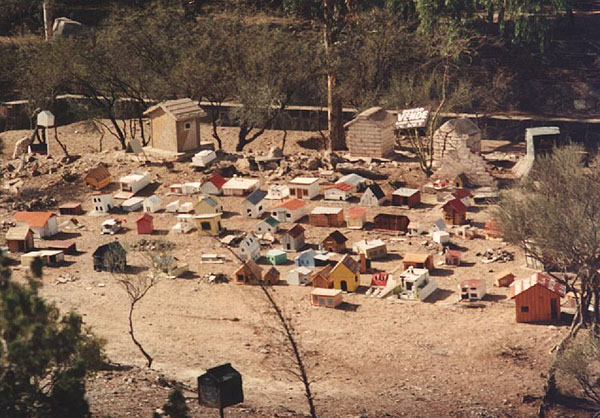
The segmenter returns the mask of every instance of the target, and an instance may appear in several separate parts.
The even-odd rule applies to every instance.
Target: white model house
[[[428,269],[419,269],[410,267],[398,276],[398,282],[401,289],[399,294],[399,298],[409,300],[424,300],[432,294],[437,288],[437,283],[436,279],[430,277]]]
[[[334,183],[336,184],[326,186],[324,192],[324,200],[331,200],[344,201],[349,199],[352,195],[354,188],[352,185],[345,183]]]
[[[367,188],[361,197],[360,201],[361,205],[371,207],[376,207],[382,205],[385,200],[385,194],[379,185],[375,183],[367,187]]]
[[[267,233],[273,234],[277,232],[279,228],[280,222],[271,216],[270,216],[265,219],[257,223],[255,227],[255,232],[261,235]]]
[[[307,205],[304,201],[297,199],[289,199],[275,206],[271,210],[271,216],[278,220],[280,222],[295,222],[303,217],[307,215]]]
[[[202,168],[206,167],[213,161],[217,158],[216,153],[212,150],[203,150],[193,155],[191,165],[194,167]]]
[[[300,199],[310,200],[317,196],[320,193],[319,178],[311,177],[297,177],[288,183],[288,187],[290,191],[290,196]]]
[[[152,195],[145,199],[144,198],[143,207],[143,211],[153,213],[159,211],[161,208],[161,200],[158,196],[154,195]]]
[[[195,227],[195,223],[194,216],[190,214],[179,214],[177,217],[178,223],[172,227],[172,231],[175,233],[187,233],[191,231]]]
[[[239,245],[238,254],[242,261],[246,261],[250,260],[255,261],[260,257],[260,245],[257,238],[252,233],[248,233],[240,243]]]
[[[375,239],[373,240],[363,240],[356,242],[352,245],[352,251],[360,255],[361,253],[368,259],[374,260],[375,259],[385,257],[387,254],[387,248],[385,242],[379,239]]]
[[[222,189],[227,180],[218,173],[214,173],[206,182],[204,182],[200,188],[200,192],[203,194],[216,195],[222,195]]]
[[[298,251],[302,249],[305,245],[305,229],[301,225],[297,224],[289,230],[284,233],[281,240],[283,247],[284,251]]]
[[[224,195],[235,196],[242,196],[247,195],[259,188],[260,184],[259,179],[253,179],[234,177],[226,182],[223,186],[222,189]]]
[[[178,200],[171,202],[170,203],[166,205],[165,210],[168,213],[176,213],[179,211],[180,205],[180,201]]]
[[[144,199],[143,197],[135,197],[135,196],[128,199],[121,203],[121,209],[126,212],[131,212],[136,211],[142,209],[143,205]]]
[[[55,213],[49,212],[17,212],[14,216],[14,220],[17,226],[28,226],[32,231],[34,235],[34,238],[46,238],[58,234],[59,230],[57,217]]]
[[[286,185],[271,185],[268,189],[268,193],[266,197],[266,199],[273,200],[281,200],[286,198],[289,197],[290,193],[289,187]]]
[[[120,188],[121,192],[129,193],[133,196],[151,183],[151,178],[149,172],[134,172],[119,179]]]
[[[103,221],[101,225],[101,234],[106,234],[113,235],[117,233],[121,230],[121,223],[114,219],[108,219],[104,221]]]
[[[290,270],[286,277],[286,280],[289,285],[306,285],[310,284],[311,280],[311,269],[304,267],[297,267],[297,268]]]
[[[433,241],[439,244],[444,244],[449,242],[450,240],[450,233],[446,231],[437,231],[433,232],[432,237]]]
[[[481,279],[466,279],[461,281],[458,287],[460,294],[460,300],[469,302],[474,301],[482,300],[486,293],[486,284],[485,280]]]
[[[179,206],[178,211],[180,213],[188,214],[194,212],[194,204],[191,202],[185,202]]]
[[[111,194],[99,192],[93,192],[92,195],[92,200],[94,211],[101,213],[108,213],[115,205],[113,197]]]
[[[248,218],[257,218],[261,217],[265,210],[265,198],[268,192],[258,189],[253,192],[242,202],[241,207],[241,212],[243,217]]]

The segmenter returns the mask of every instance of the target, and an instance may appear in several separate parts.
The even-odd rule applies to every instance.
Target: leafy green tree
[[[74,313],[69,313],[63,316],[56,307],[43,300],[38,293],[40,283],[36,277],[31,277],[25,285],[18,284],[11,280],[10,272],[4,263],[5,259],[0,259],[2,266],[0,270],[0,416],[8,418],[59,418],[66,417],[83,418],[91,416],[85,393],[84,379],[89,372],[104,363],[101,341],[92,336],[89,331],[83,327],[81,317]]]

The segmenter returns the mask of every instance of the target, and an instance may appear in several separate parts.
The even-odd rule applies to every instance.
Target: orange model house
[[[555,279],[544,273],[535,273],[528,278],[514,281],[510,286],[509,293],[509,297],[515,300],[516,314],[516,322],[521,323],[541,323],[556,322],[560,320],[560,314],[561,310],[560,303],[561,297],[565,297],[566,293],[566,287]]]
[[[358,262],[357,262],[348,255],[346,255],[334,266],[330,273],[329,278],[333,285],[333,288],[351,292],[356,291],[360,284],[360,267]]]
[[[405,270],[411,267],[420,269],[424,269],[433,270],[434,266],[433,256],[425,253],[407,253],[403,259],[403,267]]]
[[[262,279],[262,268],[253,261],[248,259],[235,273],[235,283],[240,284],[247,284],[254,285],[259,284]]]
[[[311,304],[314,306],[322,306],[332,308],[339,306],[343,301],[342,291],[337,289],[315,288],[311,293]]]
[[[312,278],[312,286],[316,288],[324,288],[328,289],[333,288],[333,283],[330,279],[330,274],[333,267],[330,265],[328,265],[323,268],[313,273]]]

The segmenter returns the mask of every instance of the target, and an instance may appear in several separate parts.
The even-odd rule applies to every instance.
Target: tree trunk
[[[43,0],[43,11],[44,27],[45,41],[49,41],[52,36],[53,16],[52,8],[51,4],[50,4],[52,0]]]
[[[57,131],[57,127],[55,125],[54,130],[54,134],[56,142],[57,142],[63,151],[65,155],[65,157],[70,158],[68,151],[65,145],[59,140]]]
[[[129,319],[129,333],[133,342],[147,361],[147,367],[150,369],[153,361],[153,358],[145,351],[143,347],[135,337],[134,332],[133,319],[132,319],[135,306],[136,302],[132,302],[130,306],[128,321]]]
[[[328,78],[328,125],[330,141],[330,149],[333,151],[346,150],[345,134],[343,126],[343,113],[342,102],[336,92],[337,81],[336,83],[335,75],[329,73]]]
[[[114,110],[111,106],[111,108],[108,113],[109,113],[109,119],[115,129],[117,137],[121,145],[121,147],[124,151],[127,147],[125,134],[119,125],[114,114]]]

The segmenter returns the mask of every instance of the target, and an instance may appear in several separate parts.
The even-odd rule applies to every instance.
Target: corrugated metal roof
[[[554,278],[545,273],[536,272],[528,278],[514,281],[510,286],[509,297],[512,298],[537,285],[540,285],[562,297],[566,296],[566,286]]]

